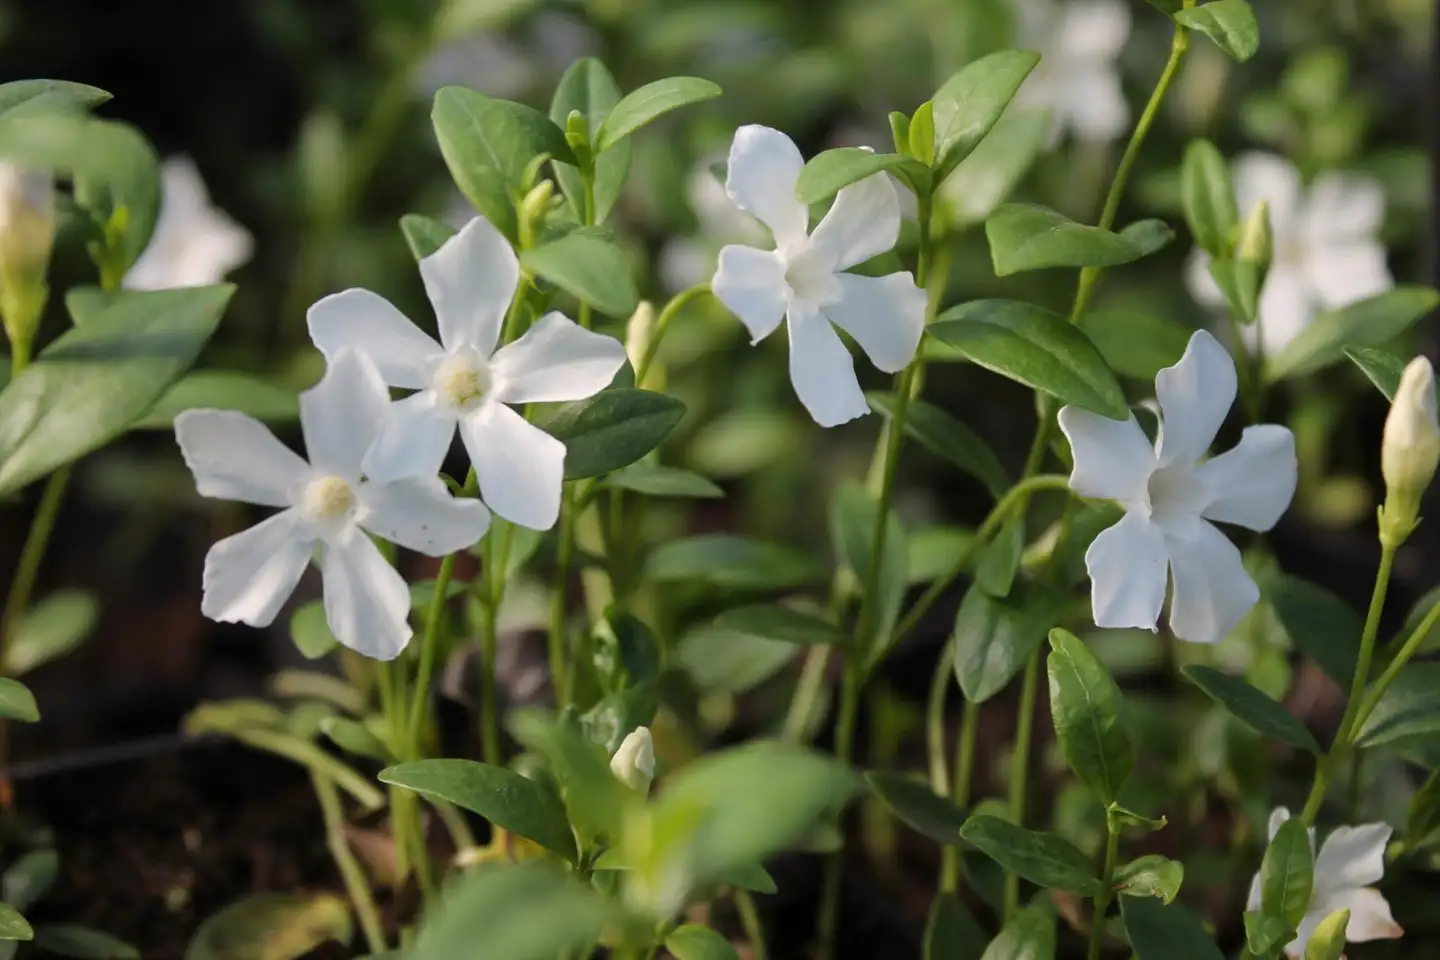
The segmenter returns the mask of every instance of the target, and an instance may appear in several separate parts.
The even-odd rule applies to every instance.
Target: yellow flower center
[[[475,351],[466,349],[447,356],[434,370],[431,379],[431,385],[438,397],[449,406],[462,409],[469,407],[484,397],[491,387],[491,376],[484,361]]]
[[[310,482],[305,488],[301,502],[301,509],[312,520],[336,521],[345,519],[354,509],[356,502],[354,493],[349,483],[338,476],[325,476]]]

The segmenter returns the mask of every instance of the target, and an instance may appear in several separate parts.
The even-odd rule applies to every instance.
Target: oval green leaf
[[[571,111],[578,111],[584,118],[592,146],[604,121],[621,99],[619,88],[610,72],[599,59],[584,57],[574,62],[562,76],[555,89],[549,114],[553,123],[563,130]],[[619,142],[596,157],[594,167],[593,208],[590,222],[603,223],[618,200],[631,166],[632,152],[630,142]],[[586,222],[584,188],[580,171],[567,163],[555,166],[556,177],[579,222]]]
[[[1314,882],[1314,865],[1308,830],[1304,821],[1297,817],[1292,817],[1281,825],[1268,845],[1261,865],[1260,876],[1262,911],[1265,915],[1283,920],[1292,931],[1297,928],[1307,912]]]
[[[905,427],[906,434],[936,455],[944,458],[964,472],[980,481],[997,500],[1010,486],[1009,478],[998,457],[988,444],[963,423],[938,407],[918,399],[912,399],[909,404]],[[870,392],[865,395],[870,407],[888,420],[892,419],[895,400],[892,394]]]
[[[235,960],[239,957],[299,957],[307,954],[329,941],[348,944],[353,934],[349,905],[340,897],[328,893],[316,894],[264,892],[248,896],[219,910],[201,924],[186,950],[185,960]]]
[[[556,240],[522,253],[520,260],[527,271],[551,283],[580,300],[591,304],[602,313],[618,317],[629,316],[638,304],[638,296],[625,255],[613,242],[595,233],[578,230]]]
[[[1186,149],[1181,170],[1181,204],[1186,222],[1197,244],[1214,258],[1228,258],[1232,235],[1238,224],[1238,211],[1228,164],[1215,146],[1209,140],[1197,139],[1190,142]]]
[[[1125,927],[1138,960],[1224,960],[1224,956],[1198,919],[1188,908],[1178,903],[1167,904],[1156,898],[1123,896],[1120,900]]]
[[[99,604],[91,594],[78,589],[62,589],[42,599],[22,617],[4,657],[4,671],[11,676],[21,676],[44,664],[60,658],[75,650],[90,634],[99,618]]]
[[[0,85],[0,114],[8,113],[22,107],[27,111],[37,111],[92,108],[112,99],[112,95],[104,90],[84,84],[61,80],[45,79],[33,79],[8,82]]]
[[[695,923],[686,923],[673,930],[665,939],[665,948],[674,956],[675,960],[738,960],[739,955],[731,943],[710,927]]]
[[[1039,60],[1039,54],[1024,50],[1002,50],[980,58],[960,70],[943,84],[932,99],[932,110],[936,180],[941,181],[974,150],[999,119]]]
[[[912,183],[916,177],[928,178],[928,171],[915,160],[898,154],[883,154],[859,147],[843,147],[825,151],[812,158],[802,170],[795,187],[796,198],[803,204],[813,204],[832,197],[842,189],[874,174],[886,171],[895,172]]]
[[[1356,737],[1356,746],[1367,748],[1389,743],[1406,738],[1422,736],[1431,737],[1440,732],[1440,662],[1409,663],[1392,683],[1367,717]]]
[[[1405,364],[1403,359],[1390,352],[1374,348],[1358,346],[1347,346],[1342,349],[1345,354],[1367,377],[1385,397],[1389,401],[1393,402]]]
[[[961,846],[960,830],[966,819],[965,814],[949,800],[932,792],[927,785],[912,776],[870,770],[864,776],[870,789],[899,819],[915,830],[938,843],[957,847]]]
[[[1184,871],[1183,864],[1159,855],[1151,854],[1141,857],[1117,869],[1114,878],[1115,889],[1125,895],[1135,897],[1155,897],[1169,905],[1177,896],[1183,882]]]
[[[31,691],[18,681],[7,677],[0,677],[0,718],[28,722],[37,722],[40,717],[38,706]]]
[[[1152,251],[1145,245],[1157,237],[1152,227],[1146,226],[1135,240],[1102,228],[1080,224],[1049,208],[1032,204],[1009,203],[1000,206],[986,221],[985,228],[996,275],[1002,277],[1025,271],[1052,268],[1108,267],[1135,261]]]
[[[851,637],[832,623],[818,616],[778,604],[756,604],[728,610],[716,617],[714,625],[720,629],[750,634],[781,642],[802,645],[845,645]]]
[[[1056,938],[1055,915],[1053,908],[1045,903],[1036,903],[1021,909],[1002,929],[985,950],[980,960],[1054,960],[1056,952]]]
[[[1063,599],[1036,584],[1019,585],[1007,598],[995,598],[975,584],[969,588],[956,615],[951,640],[954,646],[954,668],[957,679],[967,701],[984,703],[1002,691],[1041,645],[1059,612]]]
[[[1115,803],[1133,768],[1135,750],[1125,722],[1123,702],[1119,688],[1096,656],[1074,635],[1057,627],[1049,633],[1051,651],[1046,661],[1052,716],[1061,753],[1082,782],[1106,804]]]
[[[141,954],[135,947],[109,934],[83,926],[71,924],[46,924],[36,929],[34,940],[37,947],[43,951],[76,960],[140,960]]]
[[[1440,305],[1440,292],[1427,287],[1403,286],[1321,315],[1297,334],[1266,366],[1266,379],[1275,380],[1312,373],[1341,360],[1344,346],[1380,346],[1399,335]]]
[[[736,589],[782,590],[816,583],[823,573],[810,558],[788,547],[724,534],[706,534],[667,542],[659,546],[650,556],[646,569],[648,578],[660,582],[699,580],[715,586]]]
[[[1084,896],[1093,896],[1103,888],[1101,882],[1094,874],[1090,858],[1068,841],[1053,834],[1030,831],[993,816],[980,815],[970,817],[960,831],[963,839],[1006,869],[1042,887],[1066,891]]]
[[[20,857],[5,870],[0,886],[4,902],[17,911],[25,911],[49,893],[59,875],[59,855],[54,849],[42,849],[29,852]]]
[[[649,496],[707,499],[723,498],[724,492],[720,487],[704,476],[689,470],[649,463],[638,463],[609,475],[601,482],[602,486],[631,491]]]
[[[299,398],[296,392],[255,375],[236,371],[208,370],[189,373],[177,381],[161,395],[147,414],[134,425],[133,429],[171,429],[176,416],[187,410],[201,408],[236,411],[267,423],[295,422],[299,415]]]
[[[34,938],[34,930],[21,914],[7,904],[0,902],[0,940],[7,941],[28,941]]]
[[[559,406],[535,421],[539,427],[566,445],[565,478],[571,480],[601,475],[630,465],[657,447],[682,419],[686,408],[680,401],[662,393],[635,389],[609,389],[585,400]]]
[[[451,238],[456,234],[456,230],[448,225],[432,218],[417,214],[407,214],[400,218],[400,227],[409,249],[417,262],[435,253]]]
[[[922,960],[969,960],[980,957],[986,948],[987,935],[956,895],[952,892],[941,891],[937,894],[930,907],[922,943]],[[1037,957],[1033,960],[1052,960],[1052,958]]]
[[[640,128],[664,114],[684,106],[718,97],[722,92],[720,87],[711,81],[695,77],[671,77],[647,84],[626,95],[609,113],[595,137],[595,149],[597,153],[603,153]]]
[[[1317,742],[1303,724],[1278,703],[1242,679],[1207,666],[1191,664],[1183,668],[1184,675],[1230,714],[1260,733],[1273,737],[1318,756],[1322,752]]]
[[[1212,0],[1200,6],[1181,10],[1173,14],[1176,22],[1206,35],[1223,51],[1233,59],[1243,62],[1255,54],[1259,46],[1259,29],[1254,13],[1247,0]]]

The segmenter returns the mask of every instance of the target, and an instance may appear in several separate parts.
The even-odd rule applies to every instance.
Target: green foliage
[[[876,502],[858,483],[847,482],[836,491],[830,513],[830,536],[839,567],[847,573],[863,592],[870,585],[871,569],[875,566],[874,541],[878,517]],[[879,558],[875,595],[864,598],[874,608],[870,622],[875,642],[864,652],[867,665],[877,662],[889,645],[889,635],[898,617],[908,581],[906,570],[907,554],[905,532],[892,509],[886,523],[884,546]],[[860,642],[871,642],[871,637],[861,637]]]
[[[843,147],[819,153],[807,163],[796,183],[796,196],[802,203],[811,204],[826,200],[844,188],[877,173],[893,172],[909,183],[923,185],[928,183],[929,171],[913,159],[897,154],[879,154],[863,148]]]
[[[1292,931],[1298,927],[1308,908],[1314,881],[1313,854],[1306,824],[1299,818],[1291,818],[1283,823],[1270,841],[1263,858],[1260,870],[1262,911],[1266,916],[1280,919],[1286,924],[1287,932]]]
[[[232,960],[236,957],[270,955],[278,957],[301,956],[332,940],[342,944],[348,944],[353,934],[349,907],[343,899],[329,893],[313,894],[262,891],[224,907],[200,925],[186,950],[185,960]]]
[[[872,792],[900,819],[909,826],[938,843],[957,847],[961,845],[960,830],[966,819],[962,811],[948,799],[935,794],[920,780],[904,775],[872,771],[865,774],[865,779]]]
[[[1401,286],[1342,308],[1320,315],[1292,339],[1283,350],[1267,362],[1265,370],[1268,379],[1275,380],[1313,373],[1341,360],[1346,346],[1378,347],[1397,337],[1440,305],[1440,293],[1427,287]]]
[[[1054,910],[1046,904],[1033,904],[1022,909],[1007,923],[986,949],[980,960],[1053,960],[1056,954],[1056,941],[1057,937]]]
[[[985,934],[979,924],[954,894],[941,891],[932,902],[926,924],[922,946],[922,960],[954,960],[958,958],[980,957],[985,947]]]
[[[1185,151],[1181,174],[1181,200],[1186,222],[1197,244],[1213,257],[1224,258],[1229,256],[1232,236],[1240,221],[1228,164],[1210,140],[1198,139],[1190,142]]]
[[[28,722],[37,722],[40,718],[39,710],[33,695],[21,682],[8,678],[0,678],[0,718]]]
[[[721,96],[721,88],[712,82],[699,77],[670,77],[647,84],[626,95],[610,111],[594,138],[597,152],[603,153],[639,129],[665,114],[685,106]]]
[[[585,57],[574,62],[557,82],[548,116],[555,125],[563,129],[572,111],[578,111],[586,124],[587,146],[591,144],[606,118],[620,101],[621,92],[613,77],[602,62],[592,57]],[[593,223],[603,223],[617,202],[631,168],[632,150],[629,141],[622,141],[608,148],[593,161]],[[580,170],[563,162],[555,167],[556,178],[578,222],[586,222],[584,178]]]
[[[1224,956],[1194,914],[1182,904],[1165,902],[1156,898],[1121,896],[1120,901],[1126,930],[1138,960],[1223,960]]]
[[[28,611],[19,622],[4,654],[4,671],[11,676],[22,676],[47,663],[65,656],[80,646],[94,629],[99,617],[99,605],[92,595],[81,590],[62,589],[44,598]]]
[[[1319,745],[1305,727],[1281,705],[1242,679],[1204,665],[1190,665],[1183,669],[1184,675],[1230,714],[1256,731],[1317,755],[1321,753]]]
[[[1171,903],[1177,896],[1183,882],[1184,868],[1180,862],[1153,854],[1143,856],[1116,869],[1114,883],[1118,892],[1133,897],[1156,897],[1166,904]]]
[[[1057,835],[1032,831],[990,815],[974,815],[969,818],[961,829],[961,836],[965,841],[1008,870],[1040,886],[1091,897],[1101,891],[1102,883],[1094,874],[1090,858],[1072,844]]]
[[[1118,687],[1100,662],[1077,637],[1057,627],[1049,632],[1051,649],[1047,664],[1052,717],[1060,750],[1077,777],[1108,805],[1115,802],[1133,769],[1135,750],[1123,717],[1123,701]]]
[[[601,234],[587,231],[575,231],[544,245],[522,252],[520,259],[524,269],[549,282],[582,301],[591,304],[602,313],[618,317],[627,316],[633,312],[638,302],[638,297],[624,253],[610,240]]]
[[[1404,359],[1384,350],[1360,346],[1347,346],[1342,349],[1345,354],[1367,377],[1385,397],[1387,401],[1393,401],[1405,364]]]
[[[1009,597],[995,598],[976,585],[968,590],[956,615],[951,641],[954,646],[955,674],[966,700],[982,704],[1001,692],[1041,646],[1057,615],[1062,599],[1038,584],[1024,584]]]
[[[1002,277],[1021,272],[1052,268],[1108,267],[1133,262],[1162,247],[1172,236],[1168,228],[1156,221],[1142,221],[1118,233],[1077,223],[1054,210],[1034,204],[1011,203],[1000,206],[986,221],[986,233],[996,274]]]
[[[685,414],[685,404],[658,392],[632,389],[609,389],[587,399],[558,406],[536,420],[537,425],[566,444],[565,477],[572,480],[597,476],[621,469],[639,460],[655,448],[669,435]]]
[[[665,948],[678,960],[738,960],[739,955],[733,946],[713,929],[697,923],[686,923],[676,928],[665,939]]]
[[[706,534],[667,542],[653,551],[647,564],[646,575],[656,582],[696,580],[727,589],[776,590],[806,585],[817,581],[822,573],[811,559],[787,547],[724,534]]]
[[[1229,56],[1238,61],[1248,60],[1258,50],[1260,39],[1255,15],[1247,0],[1212,0],[1199,6],[1174,12],[1174,16],[1177,23],[1204,34]]]
[[[1030,73],[1039,61],[1039,56],[1032,51],[1006,50],[982,57],[959,71],[942,85],[931,102],[934,134],[934,167],[937,182],[945,179],[977,146],[995,125]]]
[[[921,400],[910,400],[904,428],[907,435],[935,454],[981,482],[997,500],[1002,496],[1009,485],[1007,474],[998,457],[988,444],[963,423],[940,408]],[[871,408],[888,420],[892,418],[895,400],[893,395],[873,392],[866,395]]]

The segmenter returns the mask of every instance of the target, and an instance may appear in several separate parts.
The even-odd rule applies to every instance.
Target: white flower
[[[655,763],[652,735],[648,727],[640,726],[626,736],[612,757],[610,767],[615,776],[633,789],[643,792],[647,791],[653,778]]]
[[[0,271],[18,275],[44,265],[49,259],[56,228],[53,177],[50,171],[25,168],[13,163],[0,161]]]
[[[1399,938],[1404,932],[1394,921],[1388,903],[1380,892],[1371,885],[1382,880],[1386,848],[1392,831],[1388,824],[1373,823],[1350,827],[1338,827],[1327,836],[1314,860],[1314,881],[1309,905],[1297,931],[1297,937],[1285,947],[1286,956],[1299,960],[1317,926],[1330,915],[1343,909],[1351,910],[1345,937],[1349,942]],[[1270,815],[1268,833],[1271,840],[1291,815],[1286,807],[1278,807]],[[1261,878],[1257,872],[1251,886],[1247,908],[1254,911],[1261,909]],[[1315,830],[1309,828],[1310,847],[1314,856]]]
[[[724,157],[704,157],[692,170],[686,182],[686,198],[700,228],[696,235],[677,237],[666,242],[660,252],[657,270],[667,290],[678,292],[704,282],[714,275],[719,248],[728,242],[749,245],[764,244],[769,238],[767,230],[752,217],[737,208],[728,195],[723,184],[711,168],[712,162]]]
[[[1170,628],[1179,639],[1207,643],[1219,641],[1259,599],[1259,590],[1243,566],[1240,552],[1210,521],[1233,523],[1258,531],[1270,530],[1290,503],[1296,486],[1297,466],[1293,434],[1284,427],[1269,425],[1246,427],[1237,446],[1223,455],[1201,462],[1236,396],[1237,382],[1233,359],[1207,331],[1195,332],[1180,362],[1157,373],[1156,388],[1163,423],[1154,449],[1133,417],[1121,422],[1068,405],[1058,416],[1075,458],[1069,486],[1080,496],[1116,500],[1127,510],[1121,521],[1098,535],[1085,555],[1092,586],[1092,608],[1097,627],[1155,627],[1166,595],[1168,565],[1174,588],[1170,611]]]
[[[376,434],[389,402],[388,391],[372,363],[350,350],[336,355],[319,384],[300,396],[301,424],[310,458],[309,464],[279,442],[264,425],[240,413],[205,409],[185,411],[174,421],[177,439],[201,495],[285,509],[256,526],[214,544],[205,561],[202,612],[213,620],[269,626],[318,549],[327,622],[338,641],[365,655],[383,660],[394,659],[409,641],[410,590],[382,555],[365,531],[427,555],[441,557],[474,544],[489,526],[489,512],[476,500],[452,498],[437,476],[382,483],[362,481],[361,461]]]
[[[853,358],[831,324],[846,331],[881,371],[901,371],[913,358],[924,330],[926,298],[907,271],[876,278],[842,272],[893,248],[901,225],[895,188],[884,174],[876,174],[841,190],[828,214],[810,234],[808,209],[795,198],[795,184],[805,162],[794,143],[781,132],[753,124],[737,129],[729,157],[726,191],[735,204],[764,223],[773,234],[777,250],[735,245],[723,247],[712,286],[715,296],[742,320],[756,344],[788,319],[791,379],[801,401],[819,425],[830,427],[866,414],[868,408],[853,368]]]
[[[1376,235],[1383,220],[1385,203],[1381,184],[1371,178],[1330,172],[1320,175],[1308,189],[1303,191],[1298,170],[1288,160],[1272,154],[1253,152],[1238,157],[1232,169],[1239,213],[1246,215],[1262,198],[1269,203],[1273,239],[1271,264],[1260,295],[1257,324],[1244,328],[1247,346],[1254,350],[1257,326],[1264,355],[1275,356],[1322,311],[1335,309],[1385,291],[1393,285],[1384,247]],[[1225,299],[1209,273],[1209,255],[1196,248],[1187,264],[1187,286],[1201,305],[1223,310]]]
[[[1440,424],[1438,420],[1433,367],[1427,358],[1421,356],[1411,360],[1405,368],[1383,431],[1381,460],[1382,472],[1387,488],[1410,493],[1417,497],[1432,481],[1440,460]]]
[[[248,261],[252,252],[252,236],[224,212],[211,205],[206,187],[193,161],[186,156],[168,158],[163,165],[159,215],[149,244],[124,278],[123,287],[134,290],[154,290],[213,284],[219,282],[232,270]]]
[[[1022,0],[1018,5],[1020,46],[1040,50],[1041,60],[1023,86],[1017,98],[1020,105],[1049,108],[1052,117],[1051,146],[1058,142],[1067,129],[1082,140],[1103,142],[1115,139],[1127,130],[1130,113],[1116,62],[1130,35],[1131,15],[1128,5],[1120,0],[1074,0],[1061,6],[1048,0]]]
[[[352,289],[324,298],[311,307],[307,319],[313,342],[330,360],[347,346],[370,358],[388,385],[419,391],[393,404],[364,463],[365,474],[376,481],[438,473],[457,429],[476,471],[483,501],[506,520],[535,529],[549,529],[557,520],[563,479],[565,445],[529,422],[506,404],[579,400],[605,389],[625,361],[624,347],[617,340],[587,331],[557,312],[546,313],[523,337],[496,350],[502,324],[518,283],[519,263],[507,240],[487,221],[479,216],[420,264],[420,272],[438,320],[440,343],[436,343],[383,298],[365,289]]]

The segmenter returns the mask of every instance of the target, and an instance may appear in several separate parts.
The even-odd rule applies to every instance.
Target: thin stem
[[[679,293],[668,302],[657,317],[654,331],[648,342],[635,370],[635,387],[643,387],[645,378],[654,362],[661,341],[671,321],[678,312],[695,300],[712,292],[709,282],[693,286]]]
[[[60,506],[71,475],[70,464],[56,470],[47,481],[32,521],[0,620],[0,666],[5,662],[11,645],[28,608],[32,592],[58,516]]]
[[[946,695],[953,681],[954,647],[947,640],[937,661],[927,700],[926,738],[931,788],[937,796],[946,797],[951,793],[950,775],[947,765],[944,720]],[[945,844],[942,848],[942,864],[940,878],[941,890],[952,892],[958,888],[959,863],[953,846]]]
[[[1033,721],[1038,684],[1040,654],[1038,650],[1027,661],[1023,679],[1017,717],[1017,733],[1011,761],[1011,774],[1009,790],[1009,815],[1012,823],[1023,825],[1025,817],[1025,804],[1027,792],[1030,750],[1033,738]],[[1005,882],[1004,921],[1008,923],[1019,909],[1019,875],[1008,871]]]
[[[843,851],[836,851],[827,859],[823,882],[818,930],[818,957],[825,960],[833,957],[838,929],[843,860]],[[836,728],[835,754],[842,763],[847,764],[851,760],[862,680],[859,663],[847,663],[845,673]]]
[[[348,894],[359,920],[370,953],[378,953],[387,949],[384,932],[368,881],[361,867],[350,849],[345,832],[345,821],[337,789],[332,780],[312,768],[311,779],[320,804],[326,830],[328,848],[340,872]]]
[[[973,701],[965,700],[956,747],[954,767],[954,786],[951,792],[952,803],[959,809],[964,809],[969,803],[972,786],[973,771],[979,722],[979,704]],[[961,852],[952,845],[946,845],[942,852],[942,889],[958,892],[962,871]]]
[[[562,498],[557,547],[555,590],[552,596],[548,642],[548,656],[552,687],[557,706],[563,706],[563,692],[569,688],[566,683],[567,665],[566,635],[568,583],[570,576],[575,536],[575,515],[577,510],[573,485],[567,485]]]
[[[868,568],[865,574],[855,634],[856,650],[868,651],[880,638],[870,636],[876,608],[875,598],[877,594],[888,527],[889,514],[899,456],[904,440],[904,426],[911,396],[911,385],[918,366],[913,364],[897,377],[894,409],[888,425],[888,436],[882,463],[880,488],[876,503],[877,511],[870,543],[871,547]]]
[[[1120,828],[1113,813],[1107,810],[1105,859],[1102,874],[1102,887],[1093,900],[1095,905],[1087,953],[1087,960],[1098,960],[1103,940],[1105,915],[1113,896],[1113,883],[1117,857]]]
[[[1361,707],[1357,712],[1352,725],[1352,732],[1360,730],[1387,690],[1424,643],[1440,619],[1440,603],[1436,603],[1429,611],[1367,693]]]
[[[751,945],[751,960],[767,960],[768,955],[763,928],[760,922],[753,898],[749,892],[740,888],[735,888],[732,895],[734,903],[747,939]]]
[[[495,662],[497,647],[498,623],[498,604],[492,601],[482,605],[481,655],[482,661],[480,698],[482,750],[482,755],[486,763],[500,765],[501,755],[498,727],[498,712],[496,700],[496,677]]]

